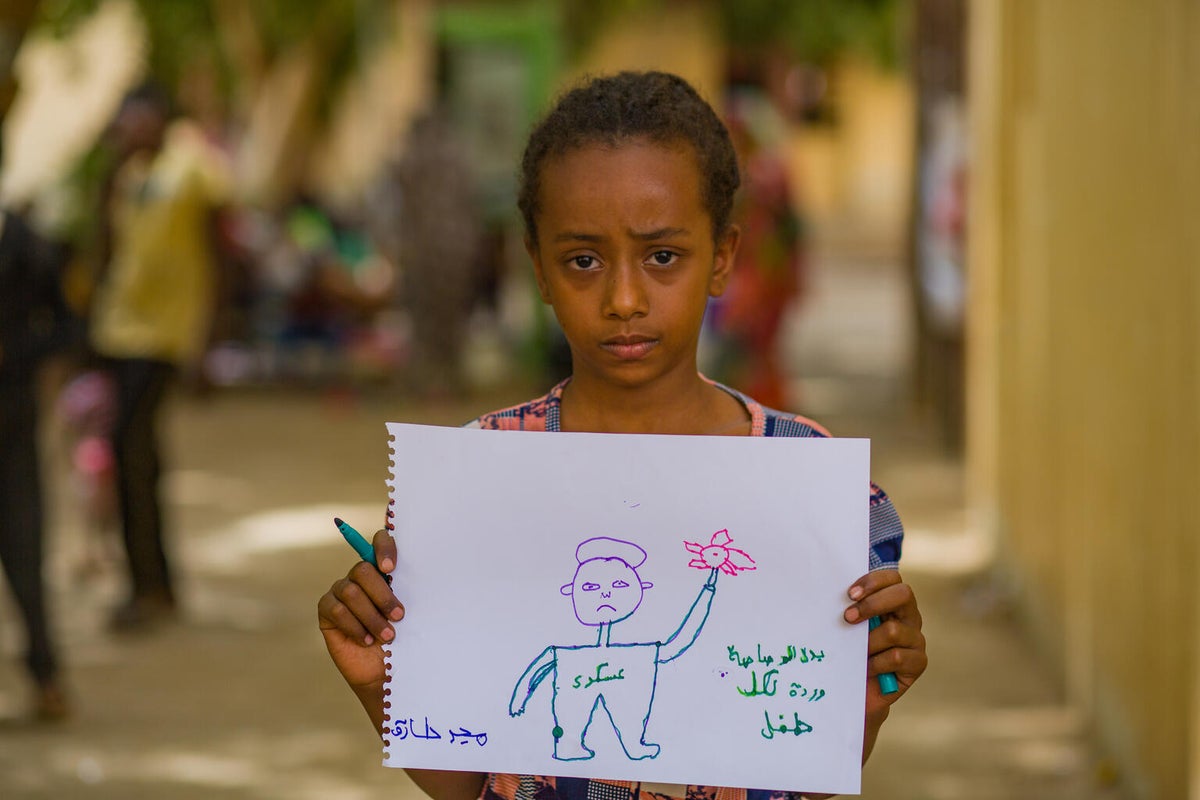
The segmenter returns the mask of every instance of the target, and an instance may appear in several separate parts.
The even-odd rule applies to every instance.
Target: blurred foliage
[[[882,66],[893,68],[900,65],[904,0],[720,0],[717,5],[724,32],[731,46],[738,48],[759,48],[772,45],[782,48],[796,60],[825,65],[848,52],[856,52],[870,57]]]
[[[562,0],[561,5],[564,33],[569,53],[577,54],[586,48],[596,36],[615,20],[632,13],[665,5],[661,0],[611,0],[607,2],[596,2],[596,0]]]
[[[796,61],[826,65],[848,52],[862,53],[886,68],[897,68],[902,58],[902,22],[907,0],[715,0],[711,4],[722,32],[731,47],[744,50],[779,49]],[[672,0],[614,0],[602,3],[594,0],[564,0],[563,5],[568,40],[574,50],[582,49],[612,21],[630,13],[667,6]]]
[[[322,0],[256,0],[243,6],[252,20],[264,62],[269,63],[306,44],[314,44],[327,74],[326,91],[321,93],[323,101],[333,95],[333,87],[354,71],[362,54],[387,27],[392,5],[385,0],[356,0],[345,2]],[[217,24],[220,15],[214,5],[223,0],[134,0],[148,32],[147,70],[149,77],[169,88],[177,88],[189,67],[199,59],[216,66],[220,75],[220,86],[227,96],[241,76],[230,59]],[[67,34],[106,0],[45,0],[42,4],[40,22],[59,36]],[[240,4],[246,0],[228,0]]]
[[[327,77],[326,91],[321,93],[322,111],[327,110],[326,102],[334,95],[332,89],[360,66],[362,58],[390,26],[393,5],[385,0],[344,0],[340,2],[325,0],[258,0],[249,6],[257,24],[268,60],[274,60],[292,49],[313,43],[324,60]],[[158,0],[139,0],[144,3]]]
[[[231,113],[249,113],[247,106],[239,109],[231,101],[243,89],[252,97],[260,90],[262,78],[272,65],[303,47],[311,48],[308,57],[318,59],[320,80],[314,88],[316,122],[326,120],[339,84],[357,68],[359,59],[389,27],[392,4],[386,0],[357,0],[341,2],[318,0],[132,0],[147,29],[146,75],[177,98],[191,68],[214,68],[217,89]],[[99,140],[79,158],[64,184],[65,206],[56,235],[74,244],[81,253],[101,254],[101,211],[115,159],[105,140]],[[107,0],[42,0],[37,25],[57,36],[67,36]],[[218,27],[231,19],[245,28],[236,32]],[[237,37],[248,34],[252,40],[248,49]]]
[[[13,64],[24,36],[35,18],[38,9],[36,0],[4,0],[0,5],[0,121],[2,121],[15,95],[16,85],[13,70]]]
[[[185,66],[196,57],[209,56],[216,65],[225,63],[219,57],[215,24],[209,3],[192,0],[136,0],[135,4],[146,26],[149,40],[148,73],[157,81],[168,87],[177,86]],[[105,0],[45,0],[42,5],[41,20],[55,35],[65,36],[99,7]]]
[[[219,67],[222,89],[228,94],[239,77],[223,48],[215,5],[224,2],[238,4],[252,17],[262,55],[268,63],[305,44],[315,45],[327,70],[328,90],[354,71],[359,59],[386,26],[393,4],[386,0],[133,0],[146,23],[150,42],[147,67],[151,77],[169,87],[177,87],[185,69],[199,57]],[[883,66],[895,67],[901,62],[902,19],[908,0],[714,0],[709,4],[730,46],[743,51],[777,49],[795,60],[825,65],[848,51],[865,54]],[[623,16],[668,5],[675,0],[562,0],[561,8],[569,48],[577,52],[587,46],[599,32]],[[60,35],[69,31],[106,0],[42,0],[40,21]]]
[[[53,237],[72,246],[79,263],[91,277],[98,274],[106,256],[107,244],[103,241],[106,197],[116,162],[116,154],[103,138],[90,148],[78,159],[63,185],[63,207],[50,232]]]

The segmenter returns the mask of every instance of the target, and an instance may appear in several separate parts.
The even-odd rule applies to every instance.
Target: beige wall
[[[1200,215],[1200,61],[1200,5],[1188,0],[1133,2],[972,0],[971,91],[974,152],[970,238],[969,465],[972,501],[977,517],[994,529],[1032,630],[1060,670],[1067,697],[1085,709],[1137,795],[1160,798],[1200,797],[1196,666],[1197,556],[1196,474],[1200,465],[1200,325],[1200,239],[1195,232]]]
[[[848,58],[831,71],[829,78],[839,118],[836,127],[795,127],[791,141],[792,164],[802,201],[819,234],[839,248],[882,253],[894,258],[905,247],[909,214],[914,144],[915,100],[908,76],[898,71],[887,71],[863,59]]]

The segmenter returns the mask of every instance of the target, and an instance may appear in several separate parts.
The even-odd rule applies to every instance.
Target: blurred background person
[[[111,436],[116,468],[118,501],[130,579],[129,599],[115,610],[111,623],[116,630],[136,629],[174,613],[177,591],[164,542],[164,521],[160,494],[161,454],[155,425],[169,385],[181,370],[194,370],[207,342],[215,293],[216,270],[213,231],[215,212],[225,195],[227,177],[215,152],[195,128],[183,120],[172,124],[169,99],[156,87],[147,85],[131,91],[120,105],[111,130],[119,161],[105,205],[111,253],[98,287],[91,319],[91,343],[111,371],[116,393],[116,414]]]
[[[393,227],[396,235],[379,237],[382,246],[399,266],[401,304],[410,316],[412,327],[412,357],[409,369],[409,384],[419,393],[433,397],[456,395],[464,389],[462,358],[469,318],[478,287],[478,261],[482,231],[476,201],[477,192],[466,154],[444,112],[436,107],[416,118],[409,132],[403,154],[390,169],[383,194],[391,199],[382,205],[393,213],[386,219],[375,219],[379,228]]]
[[[711,377],[752,395],[770,407],[784,409],[796,399],[789,396],[785,372],[780,360],[780,338],[785,317],[803,297],[805,265],[804,238],[800,215],[793,205],[792,187],[785,159],[771,143],[771,126],[779,121],[764,91],[739,85],[731,89],[726,106],[725,120],[741,162],[743,184],[735,206],[734,219],[742,231],[736,261],[725,295],[710,305],[709,319],[712,348]]]
[[[38,369],[44,356],[60,342],[69,315],[59,289],[57,273],[58,261],[51,247],[31,230],[22,217],[0,208],[0,562],[18,605],[26,639],[25,662],[35,686],[34,713],[40,719],[60,719],[68,714],[67,697],[61,682],[57,649],[50,629],[43,561],[45,549],[43,497],[38,446]]]

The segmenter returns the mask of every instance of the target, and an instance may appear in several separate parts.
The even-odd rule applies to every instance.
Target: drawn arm
[[[509,710],[510,716],[516,717],[523,713],[529,699],[544,679],[556,669],[556,658],[555,647],[551,645],[544,649],[524,671],[517,683],[510,701]],[[525,692],[518,705],[518,697],[521,693],[524,686]]]
[[[676,630],[660,647],[657,663],[667,663],[680,656],[689,649],[698,637],[708,618],[715,593],[718,569],[711,569],[710,574],[681,624]]]

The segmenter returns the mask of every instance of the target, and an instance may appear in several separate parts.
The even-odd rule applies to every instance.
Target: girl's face
[[[667,376],[695,376],[697,343],[708,298],[723,293],[739,239],[734,227],[714,242],[711,218],[703,204],[698,160],[689,144],[666,145],[635,139],[615,146],[589,145],[550,159],[542,167],[537,245],[527,242],[542,300],[552,305],[572,351],[574,376],[577,381],[590,379],[623,387],[641,387]]]

